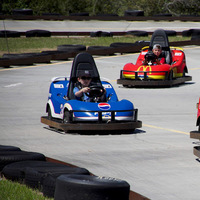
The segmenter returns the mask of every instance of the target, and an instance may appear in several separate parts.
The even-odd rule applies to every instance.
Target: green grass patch
[[[56,50],[58,45],[71,44],[76,44],[88,46],[110,46],[111,43],[118,42],[124,42],[133,43],[141,40],[150,41],[151,37],[152,36],[144,37],[126,36],[122,36],[120,37],[38,37],[28,38],[24,37],[16,38],[0,38],[0,56],[1,56],[5,53],[20,53],[35,52],[39,52],[45,50]],[[169,41],[178,41],[189,40],[190,38],[189,37],[175,36],[173,37],[169,37]]]
[[[53,198],[50,198],[44,197],[42,193],[37,190],[33,190],[25,185],[18,183],[3,179],[0,179],[0,199],[3,200],[53,200]]]

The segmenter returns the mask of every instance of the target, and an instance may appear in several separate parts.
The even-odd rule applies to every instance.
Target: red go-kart
[[[118,84],[122,84],[124,86],[170,86],[192,80],[192,76],[185,76],[188,71],[186,64],[186,60],[184,51],[180,48],[176,47],[169,47],[168,37],[166,33],[163,29],[157,29],[153,34],[149,46],[143,48],[135,64],[131,63],[126,64],[121,71],[120,77],[117,81]],[[162,46],[162,55],[165,59],[165,64],[158,65],[153,63],[154,56],[148,56],[148,64],[144,66],[145,55],[150,52],[152,52],[153,47],[156,43]]]

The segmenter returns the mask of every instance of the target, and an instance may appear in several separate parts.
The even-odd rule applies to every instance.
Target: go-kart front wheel
[[[72,114],[67,110],[65,110],[64,113],[63,119],[63,123],[66,123],[64,124],[71,122],[72,120]]]

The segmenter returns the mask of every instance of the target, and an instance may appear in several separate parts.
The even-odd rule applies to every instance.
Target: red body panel
[[[142,51],[139,56],[136,62],[136,64],[131,63],[127,63],[124,67],[123,70],[123,76],[126,78],[135,79],[135,74],[137,73],[138,76],[142,78],[142,75],[144,75],[144,72],[147,72],[148,79],[165,79],[165,76],[168,75],[171,70],[173,70],[173,72],[174,78],[183,76],[183,72],[186,65],[185,59],[185,55],[183,51],[181,50],[171,50],[172,59],[172,63],[171,64],[151,65],[143,65],[143,62],[145,58],[145,54],[149,51],[148,50],[147,48],[146,50]]]

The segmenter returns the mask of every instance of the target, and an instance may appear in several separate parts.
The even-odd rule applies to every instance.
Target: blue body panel
[[[68,85],[69,81],[67,79],[61,80],[57,80],[52,82],[50,86],[48,101],[48,105],[50,106],[52,115],[53,117],[62,119],[63,117],[64,109],[72,110],[73,112],[73,117],[74,121],[93,121],[98,120],[98,112],[102,112],[103,120],[109,120],[111,117],[111,111],[115,112],[115,119],[118,120],[131,120],[133,117],[133,111],[134,107],[132,103],[131,102],[127,100],[123,100],[119,101],[114,89],[111,84],[105,81],[102,81],[102,85],[106,90],[106,96],[108,100],[109,101],[100,103],[94,102],[86,102],[74,99],[72,100],[66,100],[65,97],[67,95]]]

